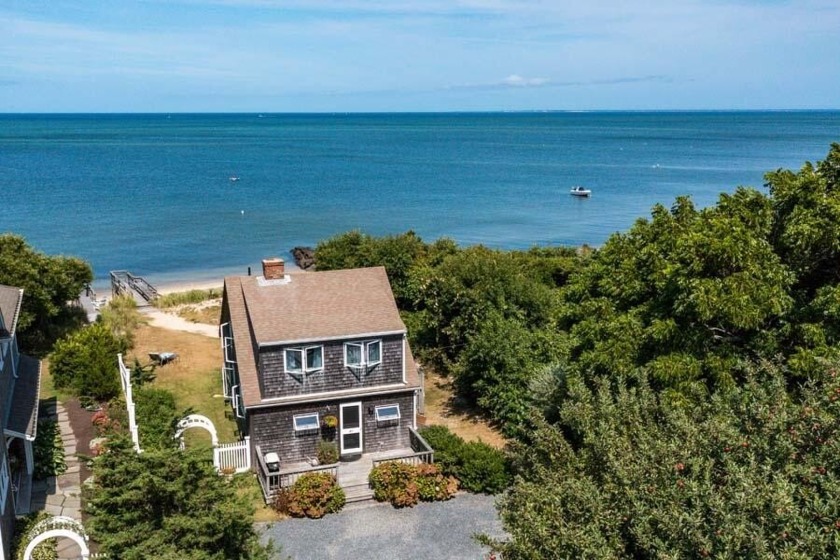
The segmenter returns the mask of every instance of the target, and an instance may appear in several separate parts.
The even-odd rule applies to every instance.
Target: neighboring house
[[[267,498],[286,481],[267,480],[267,475],[278,468],[287,473],[315,463],[320,439],[335,440],[343,462],[363,457],[368,460],[400,457],[409,462],[432,461],[431,452],[415,431],[421,382],[384,267],[332,271],[286,273],[281,259],[263,260],[263,276],[226,277],[221,314],[221,332],[224,355],[223,385],[243,435],[250,437],[256,467]],[[327,425],[328,418],[338,420],[334,428]],[[342,482],[340,466],[335,468]]]
[[[10,558],[10,545],[15,514],[29,513],[32,477],[34,470],[33,442],[36,436],[40,383],[41,365],[39,360],[19,354],[15,332],[23,296],[23,289],[0,285],[0,423],[4,436],[0,449],[0,546],[0,559]]]

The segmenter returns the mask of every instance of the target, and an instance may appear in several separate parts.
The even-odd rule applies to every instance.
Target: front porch
[[[411,464],[434,463],[434,451],[429,445],[413,428],[409,428],[409,437],[412,447],[388,451],[365,453],[357,460],[340,462],[328,465],[312,465],[306,462],[281,463],[279,471],[270,473],[264,459],[265,452],[258,445],[254,446],[257,460],[256,470],[266,503],[270,503],[279,491],[292,485],[301,476],[308,473],[325,472],[335,476],[339,484],[345,491],[348,503],[372,498],[372,491],[369,487],[368,479],[371,469],[383,463],[397,461]]]

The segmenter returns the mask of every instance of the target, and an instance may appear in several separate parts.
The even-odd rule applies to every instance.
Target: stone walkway
[[[42,419],[57,419],[64,448],[67,471],[62,475],[33,482],[31,508],[32,512],[43,510],[52,515],[65,516],[81,521],[81,495],[80,462],[76,454],[76,442],[67,413],[61,403],[46,403],[41,408],[40,414]],[[78,546],[69,539],[60,539],[58,543],[59,559],[79,559],[80,553]]]

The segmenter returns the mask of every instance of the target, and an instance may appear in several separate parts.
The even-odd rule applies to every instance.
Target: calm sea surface
[[[320,115],[0,115],[0,230],[20,233],[43,252],[79,255],[91,262],[100,280],[112,269],[127,269],[159,281],[217,276],[223,272],[242,272],[266,256],[284,256],[294,245],[312,245],[333,234],[356,228],[376,235],[414,230],[428,241],[447,235],[462,244],[482,244],[503,248],[525,248],[535,245],[600,244],[613,232],[626,229],[657,202],[670,206],[677,195],[691,195],[698,206],[712,205],[720,193],[744,184],[761,188],[764,172],[781,167],[799,168],[805,160],[822,160],[832,141],[840,141],[840,112],[528,113]],[[580,183],[594,190],[590,200],[570,197],[569,188]]]

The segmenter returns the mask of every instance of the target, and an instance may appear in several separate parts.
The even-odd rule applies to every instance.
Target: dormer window
[[[381,363],[381,340],[370,341],[355,343],[345,343],[344,347],[345,361],[345,365],[351,368],[358,369],[371,368]]]
[[[323,346],[311,346],[302,348],[287,348],[284,353],[285,369],[287,373],[299,375],[306,373],[312,373],[323,369]]]

